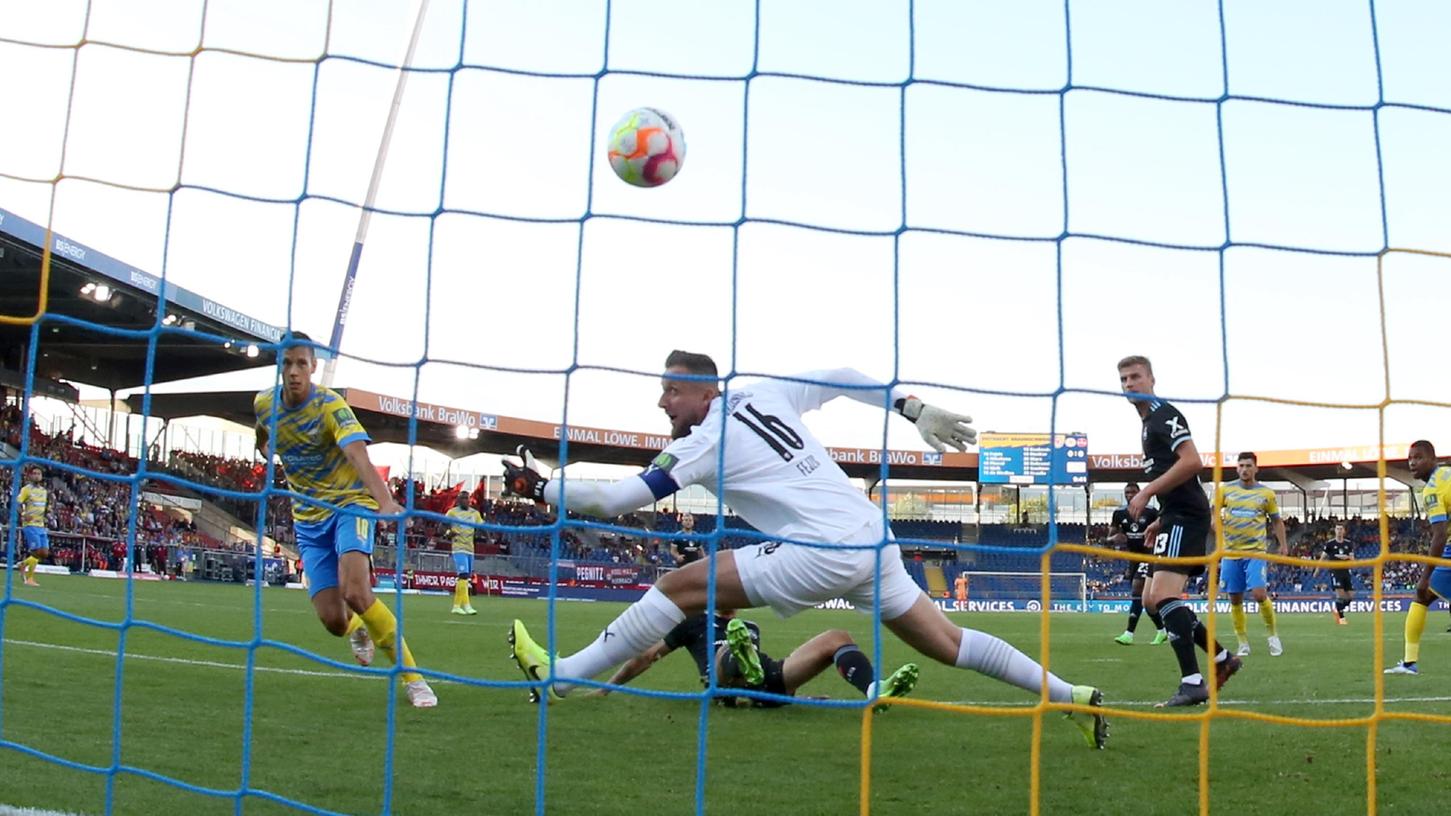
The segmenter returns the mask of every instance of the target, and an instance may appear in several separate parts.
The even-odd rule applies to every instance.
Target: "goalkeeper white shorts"
[[[905,570],[898,545],[889,544],[881,550],[880,584],[876,582],[877,555],[874,549],[846,549],[765,542],[736,549],[734,553],[737,570],[746,595],[757,606],[768,606],[783,618],[838,598],[848,601],[860,612],[873,613],[875,594],[880,590],[882,620],[892,620],[906,613],[916,602],[923,591]]]

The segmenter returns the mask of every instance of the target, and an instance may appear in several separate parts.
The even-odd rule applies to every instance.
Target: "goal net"
[[[31,463],[123,520],[106,531],[118,564],[134,563],[143,542],[140,491],[170,482],[202,495],[251,503],[257,529],[273,529],[286,499],[270,481],[243,487],[166,474],[145,454],[127,471],[113,445],[29,434],[34,400],[80,382],[105,403],[110,365],[132,364],[138,376],[119,387],[146,405],[205,348],[227,350],[238,370],[300,330],[319,339],[344,322],[335,382],[388,397],[411,451],[457,441],[424,436],[418,402],[469,406],[476,424],[456,428],[468,442],[500,416],[525,417],[573,465],[577,426],[656,429],[660,360],[672,348],[714,352],[727,382],[849,365],[993,426],[1082,431],[1117,454],[1138,450],[1140,425],[1118,391],[1114,363],[1130,353],[1152,357],[1162,393],[1183,407],[1202,455],[1246,444],[1369,446],[1384,480],[1387,444],[1447,428],[1445,380],[1433,363],[1451,296],[1449,10],[1435,2],[957,2],[953,0],[722,0],[702,3],[229,0],[151,2],[0,1],[0,71],[8,80],[0,153],[0,375],[16,409],[5,416],[6,584],[0,603],[0,751],[6,780],[84,779],[66,811],[431,812],[477,807],[479,790],[515,784],[490,811],[589,812],[607,797],[650,797],[633,810],[724,811],[739,803],[714,757],[741,744],[760,751],[763,725],[712,716],[711,690],[634,692],[699,704],[689,739],[639,757],[624,748],[667,733],[606,705],[531,709],[522,725],[473,699],[521,698],[525,682],[463,662],[476,621],[423,619],[398,591],[387,596],[444,702],[432,722],[399,705],[395,669],[358,669],[312,639],[277,640],[277,631],[314,612],[299,592],[158,599],[134,579],[70,593],[22,585],[19,488]],[[1324,708],[1283,715],[1210,705],[1191,714],[1199,765],[1157,775],[1153,794],[1210,813],[1210,748],[1349,728],[1357,743],[1316,754],[1356,759],[1349,771],[1374,813],[1379,769],[1415,752],[1382,750],[1389,731],[1451,724],[1444,713],[1388,709],[1380,662],[1396,645],[1378,611],[1361,658],[1371,713]],[[912,722],[910,744],[874,719],[859,699],[798,703],[860,708],[860,766],[852,778],[794,775],[771,800],[784,812],[896,809],[900,797],[942,797],[930,809],[963,809],[961,786],[926,784],[928,755],[961,756],[920,746],[958,731]],[[1131,801],[1100,770],[1059,774],[1042,727],[1063,709],[905,699],[899,705],[957,718],[1028,749],[968,804],[980,812],[1071,811],[1088,801]],[[603,131],[624,110],[657,105],[679,120],[691,149],[673,182],[650,191],[621,184],[603,156]],[[821,414],[818,435],[855,445],[879,481],[939,467],[910,424],[858,404]],[[969,596],[1083,605],[1085,576],[1026,573],[971,574]],[[296,703],[300,683],[391,681],[366,707]],[[556,652],[579,647],[586,629],[551,588],[541,642]],[[1146,747],[1186,732],[1163,713],[1118,706]],[[1073,639],[1054,635],[1085,616],[1041,616],[1043,666],[1057,672]],[[562,516],[536,532],[554,578],[577,519]],[[1049,567],[1056,552],[1118,556],[1054,537],[1013,550]],[[1385,565],[1412,560],[1383,527],[1371,585],[1378,610]],[[87,695],[53,685],[65,662],[95,686]],[[205,332],[171,312],[184,288],[191,312],[227,332]],[[882,621],[857,617],[858,635],[882,655]],[[1265,789],[1223,773],[1215,800]],[[579,785],[561,766],[599,773],[601,791]],[[652,762],[678,756],[670,791]],[[431,667],[429,653],[459,658],[454,673]],[[700,539],[719,545],[737,532],[721,526]],[[814,753],[775,763],[795,773]],[[473,750],[507,758],[484,767]]]

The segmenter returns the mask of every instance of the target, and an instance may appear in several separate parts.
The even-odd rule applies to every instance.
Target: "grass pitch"
[[[334,812],[407,814],[535,812],[539,715],[520,689],[436,682],[440,707],[417,712],[399,694],[391,775],[385,772],[389,684],[272,648],[257,650],[247,776],[249,787]],[[118,632],[68,620],[51,612],[13,605],[4,609],[0,738],[80,764],[137,768],[219,791],[236,790],[243,778],[247,652],[135,627],[128,630],[124,671],[117,677]],[[616,694],[604,699],[573,699],[548,711],[543,788],[546,812],[587,814],[692,813],[695,808],[699,702]],[[845,814],[859,812],[862,712],[800,705],[775,711],[709,709],[703,794],[707,813]],[[1028,811],[1032,719],[897,707],[872,721],[871,812],[881,814],[935,812],[1020,813]],[[1367,727],[1303,727],[1220,716],[1209,729],[1212,811],[1365,813]],[[1199,725],[1115,717],[1108,751],[1089,751],[1075,728],[1050,713],[1043,726],[1041,802],[1043,814],[1197,813]],[[1369,716],[1377,673],[1369,614],[1337,627],[1329,615],[1281,615],[1284,656],[1268,657],[1260,620],[1250,617],[1254,651],[1223,697],[1223,710],[1329,720]],[[1168,646],[1150,646],[1151,625],[1144,619],[1138,646],[1115,645],[1124,618],[1118,615],[1054,615],[1051,666],[1069,681],[1100,685],[1109,705],[1140,713],[1173,691],[1178,674]],[[509,621],[520,616],[543,638],[548,605],[530,600],[475,599],[477,618],[450,617],[448,597],[406,597],[406,637],[427,668],[490,681],[519,680],[504,641]],[[1433,813],[1445,799],[1444,749],[1451,745],[1451,725],[1386,720],[1376,733],[1377,807],[1385,813]],[[215,638],[248,641],[254,634],[254,590],[223,584],[137,583],[133,602],[136,619]],[[104,813],[109,776],[64,767],[7,746],[0,749],[0,804],[87,813]],[[1451,715],[1451,636],[1439,614],[1427,626],[1420,677],[1385,677],[1386,711]],[[114,812],[200,816],[237,812],[235,800],[193,792],[125,771],[111,780]],[[324,633],[302,592],[266,589],[262,593],[263,636],[350,662],[345,642]],[[124,617],[126,585],[120,581],[44,576],[39,590],[15,586],[16,597],[113,623]],[[870,619],[849,611],[812,611],[782,622],[768,611],[756,611],[765,649],[778,657],[823,628],[847,627],[872,654]],[[1023,706],[1029,695],[973,673],[924,663],[917,699]],[[565,652],[586,644],[622,608],[616,604],[559,603],[556,629]],[[959,622],[1002,636],[1032,654],[1040,653],[1036,614],[957,614]],[[698,689],[690,659],[672,654],[636,682],[637,687],[687,692]],[[854,700],[856,692],[829,670],[802,692]],[[246,814],[295,813],[295,808],[256,795],[242,801]],[[1387,665],[1400,655],[1402,617],[1385,615]],[[889,635],[883,644],[885,671],[913,657]],[[120,752],[113,745],[113,703],[120,688]]]

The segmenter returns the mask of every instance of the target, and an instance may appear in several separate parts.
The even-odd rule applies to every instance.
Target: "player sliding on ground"
[[[365,447],[370,438],[342,397],[330,389],[311,384],[317,364],[308,336],[294,331],[293,337],[304,344],[287,346],[282,355],[282,385],[259,392],[254,399],[257,449],[266,456],[279,455],[291,490],[306,498],[293,498],[292,505],[296,538],[315,611],[326,629],[335,636],[348,636],[355,658],[365,667],[374,659],[375,644],[396,662],[410,668],[417,666],[404,640],[396,636],[397,622],[390,610],[372,594],[370,557],[373,550],[375,520],[356,513],[393,515],[403,512],[370,461]],[[400,676],[411,704],[422,709],[437,705],[437,698],[420,673],[404,671]],[[276,440],[269,438],[275,418]]]
[[[650,668],[654,663],[677,649],[685,649],[696,663],[702,684],[708,684],[709,654],[713,645],[717,684],[721,687],[750,689],[793,698],[799,688],[833,665],[845,680],[869,699],[877,695],[874,669],[870,660],[845,630],[835,629],[820,633],[792,651],[784,660],[776,660],[760,649],[760,630],[757,624],[734,617],[733,610],[723,610],[714,617],[713,633],[708,633],[709,616],[702,614],[689,617],[642,654],[626,662],[608,681],[613,685],[624,685]],[[906,663],[881,683],[880,698],[904,697],[915,687],[920,671],[915,663]],[[785,701],[748,697],[716,697],[722,705],[773,708],[789,704]],[[606,687],[592,693],[602,696],[610,692]]]
[[[641,475],[610,483],[548,480],[528,465],[505,464],[505,488],[513,494],[607,519],[656,502],[689,485],[702,484],[760,532],[789,543],[768,542],[719,552],[715,560],[715,603],[717,608],[744,609],[768,606],[787,617],[828,600],[842,597],[869,614],[879,601],[882,623],[915,650],[944,664],[971,669],[1040,695],[1046,674],[1036,661],[999,638],[953,624],[908,575],[879,508],[854,486],[801,421],[801,415],[843,395],[882,408],[887,387],[849,369],[801,374],[803,382],[765,381],[720,393],[716,365],[708,356],[677,351],[668,356],[658,405],[671,420],[673,441]],[[542,690],[547,700],[563,698],[580,678],[590,678],[643,653],[688,617],[707,611],[708,558],[670,572],[581,651],[553,661],[553,681]],[[894,388],[889,397],[895,412],[914,422],[925,441],[939,452],[949,445],[961,451],[977,437],[965,418],[931,406]],[[516,620],[511,637],[516,662],[530,680],[549,677],[551,658]],[[1099,706],[1102,694],[1092,686],[1074,686],[1048,673],[1047,696],[1052,702]],[[1096,712],[1090,722],[1074,717],[1091,744],[1101,748],[1107,737],[1107,723]]]
[[[1132,355],[1117,363],[1121,386],[1142,419],[1143,467],[1149,480],[1127,505],[1129,518],[1142,518],[1151,498],[1159,497],[1160,517],[1155,523],[1153,554],[1168,557],[1201,557],[1206,555],[1210,529],[1210,506],[1198,477],[1203,466],[1186,420],[1175,406],[1154,396],[1155,381],[1149,359]],[[1202,564],[1154,563],[1144,594],[1144,605],[1151,614],[1159,614],[1180,667],[1181,679],[1177,692],[1159,706],[1187,706],[1205,703],[1210,696],[1195,653],[1196,645],[1214,657],[1216,683],[1219,688],[1243,665],[1241,659],[1228,653],[1217,641],[1209,645],[1206,628],[1181,598],[1187,579],[1205,571]]]
[[[1448,545],[1448,515],[1451,511],[1451,467],[1438,465],[1434,446],[1428,440],[1418,440],[1410,446],[1407,464],[1414,477],[1425,482],[1422,494],[1422,503],[1431,528],[1432,538],[1428,554],[1442,558],[1451,557],[1451,549]],[[1415,599],[1410,606],[1404,627],[1404,657],[1401,662],[1385,670],[1385,674],[1418,674],[1420,642],[1425,626],[1427,610],[1437,597],[1451,600],[1451,568],[1424,564],[1418,584]]]

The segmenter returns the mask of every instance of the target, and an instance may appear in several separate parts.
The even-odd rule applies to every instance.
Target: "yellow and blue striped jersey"
[[[259,392],[254,399],[254,410],[258,427],[269,434],[272,449],[280,458],[291,488],[299,494],[338,506],[360,506],[375,510],[379,505],[367,491],[358,472],[343,454],[343,446],[355,441],[369,442],[370,437],[342,397],[327,387],[313,386],[310,395],[299,407],[291,408],[285,404],[280,387]],[[328,519],[334,511],[328,507],[293,499],[293,516],[299,521],[316,522]],[[273,412],[277,414],[275,433],[272,428]]]
[[[474,550],[474,543],[476,528],[465,524],[451,524],[449,528],[449,535],[452,542],[452,551],[472,554]],[[462,521],[480,524],[483,520],[478,510],[473,508],[461,508],[454,506],[447,511],[446,516]]]
[[[1451,466],[1441,465],[1434,469],[1422,491],[1422,500],[1429,523],[1446,522],[1451,511]]]
[[[1262,484],[1247,486],[1240,480],[1220,485],[1219,498],[1221,505],[1220,516],[1224,530],[1226,550],[1253,551],[1265,551],[1267,542],[1267,525],[1270,520],[1278,517],[1279,509],[1274,491]]]
[[[21,524],[25,527],[45,527],[48,502],[48,492],[46,488],[35,484],[26,484],[21,487],[18,497],[20,508]]]

